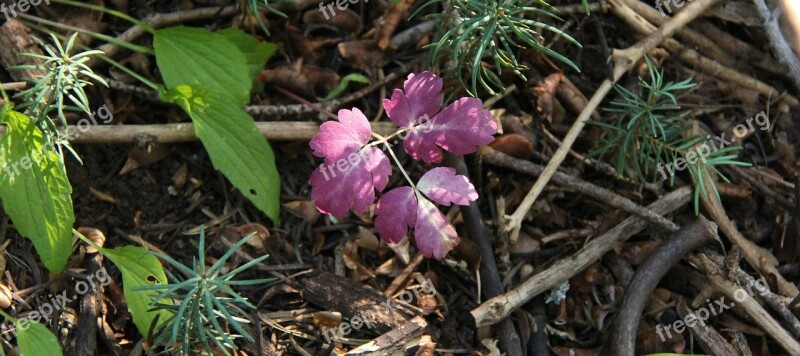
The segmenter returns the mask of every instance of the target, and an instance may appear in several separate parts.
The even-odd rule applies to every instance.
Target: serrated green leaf
[[[274,154],[269,144],[255,125],[252,119],[243,109],[206,89],[185,85],[168,90],[162,97],[162,100],[180,105],[194,121],[196,134],[208,152],[214,167],[219,170],[258,208],[277,223],[279,218],[280,194],[280,180],[275,163]]]
[[[339,96],[348,86],[350,82],[354,82],[366,84],[370,83],[370,79],[363,75],[356,73],[351,73],[342,78],[335,88],[323,98],[321,98],[321,101],[327,101],[335,98]]]
[[[100,249],[100,252],[110,259],[119,269],[122,275],[124,293],[130,313],[137,328],[142,335],[147,335],[154,320],[158,317],[158,326],[169,319],[172,315],[166,310],[151,311],[152,295],[157,295],[156,291],[138,290],[133,289],[140,286],[164,285],[168,283],[163,267],[157,258],[144,248],[136,246],[125,246],[120,248],[110,249]],[[165,299],[161,303],[169,303]]]
[[[155,31],[154,44],[157,64],[167,87],[171,89],[179,85],[202,85],[220,95],[229,95],[239,106],[248,103],[252,83],[249,74],[246,55],[224,35],[207,31],[203,29],[178,26]]]
[[[32,356],[49,355],[58,356],[62,355],[62,350],[55,335],[43,325],[37,322],[25,319],[19,319],[15,322],[17,342],[20,356]]]
[[[214,32],[222,35],[237,47],[245,56],[248,70],[251,80],[255,80],[257,76],[263,69],[265,64],[275,53],[277,49],[277,45],[273,43],[262,43],[252,36],[237,28],[230,28]]]
[[[0,139],[0,165],[3,169],[0,173],[0,194],[5,212],[10,216],[17,231],[23,236],[31,240],[42,261],[49,271],[55,273],[63,269],[71,252],[72,226],[74,222],[74,215],[71,194],[72,190],[64,166],[59,157],[51,147],[45,145],[45,139],[41,131],[23,114],[13,111],[8,104],[0,109],[0,122],[7,125],[6,133]]]

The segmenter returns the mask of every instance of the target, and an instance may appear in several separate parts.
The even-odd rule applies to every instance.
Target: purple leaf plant
[[[386,150],[410,185],[395,188],[383,194],[378,201],[375,213],[375,228],[386,242],[398,243],[408,235],[409,229],[413,229],[416,245],[423,255],[442,260],[460,241],[453,226],[434,203],[446,206],[453,204],[467,205],[479,197],[475,189],[466,176],[456,174],[455,168],[435,167],[426,172],[415,185],[392,150],[390,141],[396,138],[403,139],[403,148],[413,159],[431,163],[441,163],[444,150],[461,155],[475,152],[479,146],[491,143],[497,130],[497,125],[479,99],[464,97],[443,108],[442,79],[430,72],[409,75],[403,90],[395,89],[390,99],[383,99],[384,108],[391,121],[400,128],[394,133],[385,137],[373,132],[368,120],[358,108],[338,111],[338,120],[322,123],[320,132],[309,142],[314,155],[324,158],[324,162],[311,174],[312,197],[319,211],[342,219],[352,210],[360,214],[364,214],[376,198],[376,192],[383,192],[393,169],[388,157],[379,147]]]

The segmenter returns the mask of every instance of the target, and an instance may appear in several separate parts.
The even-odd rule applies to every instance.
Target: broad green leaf
[[[210,32],[203,29],[178,26],[155,31],[154,44],[157,64],[168,90],[180,85],[200,85],[220,95],[229,95],[239,105],[245,105],[249,100],[249,96],[252,85],[248,72],[247,59],[244,53],[224,35]]]
[[[62,355],[62,350],[55,335],[42,324],[24,318],[19,320],[15,323],[16,329],[17,343],[19,350],[21,356]]]
[[[273,43],[262,43],[252,36],[237,28],[229,28],[214,32],[224,36],[232,43],[245,55],[248,69],[251,80],[255,80],[257,76],[263,69],[265,64],[275,53],[277,49],[277,45]]]
[[[275,163],[274,154],[271,147],[254,123],[252,118],[241,108],[209,90],[186,85],[182,85],[168,91],[162,96],[162,100],[180,105],[194,121],[196,134],[208,152],[214,167],[219,170],[258,208],[277,223],[279,218],[280,194],[280,180]]]
[[[365,83],[363,84],[370,83],[369,78],[357,73],[351,73],[342,78],[335,88],[325,97],[320,100],[325,101],[330,100],[337,97],[346,89],[350,82]]]
[[[142,335],[147,335],[153,322],[158,314],[158,325],[171,318],[171,313],[165,310],[151,311],[152,295],[157,295],[157,291],[139,290],[133,290],[137,287],[168,283],[163,267],[157,258],[144,248],[136,246],[125,246],[120,248],[99,250],[112,261],[121,271],[123,282],[123,289],[127,304],[135,325]],[[166,304],[168,301],[160,301]]]
[[[6,124],[6,132],[0,139],[0,194],[5,212],[10,216],[17,231],[23,236],[31,240],[42,261],[49,271],[55,273],[63,269],[71,252],[72,226],[75,221],[71,196],[72,190],[63,163],[52,146],[46,145],[44,136],[28,117],[18,112],[13,111],[7,105],[0,109],[0,123]]]

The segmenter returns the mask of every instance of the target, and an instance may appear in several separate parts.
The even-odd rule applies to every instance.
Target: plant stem
[[[404,169],[401,163],[391,148],[386,138],[376,133],[372,132],[371,135],[379,140],[375,143],[381,144],[380,143],[384,144],[386,149],[395,162],[397,166],[403,175],[416,193],[417,189],[410,177]],[[396,135],[399,131],[391,135],[390,137]]]

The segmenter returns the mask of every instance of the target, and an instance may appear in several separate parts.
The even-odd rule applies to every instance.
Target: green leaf
[[[274,154],[269,144],[255,125],[252,118],[241,108],[206,89],[183,85],[169,90],[162,96],[162,100],[180,105],[192,119],[195,125],[195,132],[208,152],[214,167],[219,170],[258,208],[275,222],[279,222],[280,190],[280,180],[275,163]]]
[[[277,49],[277,45],[273,43],[262,43],[252,36],[237,28],[230,28],[214,32],[222,35],[237,47],[245,56],[248,70],[251,80],[255,80],[257,76],[263,69],[265,64],[275,53]]]
[[[0,174],[0,194],[5,212],[10,216],[17,231],[23,236],[31,240],[42,261],[50,272],[57,273],[63,269],[71,252],[72,226],[75,221],[71,196],[72,190],[63,163],[51,145],[46,145],[44,135],[25,115],[11,110],[10,105],[5,105],[0,111],[0,122],[7,125],[6,133],[0,139],[0,165],[4,169]]]
[[[156,31],[154,37],[154,46],[156,54],[156,60],[167,88],[172,89],[179,85],[202,85],[220,95],[229,95],[239,106],[248,103],[252,82],[248,74],[248,62],[245,54],[224,35],[207,31],[203,29],[178,26]]]
[[[55,335],[42,324],[23,318],[16,321],[17,342],[20,356],[58,355],[62,355],[62,350]]]
[[[147,335],[154,320],[158,316],[158,326],[170,318],[172,314],[165,310],[151,311],[152,295],[157,295],[156,291],[142,290],[134,290],[134,288],[142,286],[149,286],[168,283],[163,267],[157,258],[144,248],[136,246],[125,246],[120,248],[110,249],[101,249],[99,250],[118,267],[122,274],[124,295],[127,301],[128,309],[132,316],[134,324],[142,335]],[[170,303],[166,299],[160,303]]]
[[[369,78],[357,73],[351,73],[342,78],[335,88],[331,91],[328,95],[321,99],[323,101],[327,101],[333,99],[337,97],[346,89],[350,82],[354,82],[366,84],[370,83]]]

